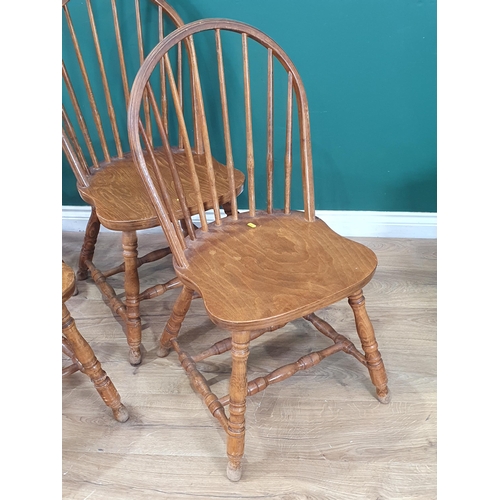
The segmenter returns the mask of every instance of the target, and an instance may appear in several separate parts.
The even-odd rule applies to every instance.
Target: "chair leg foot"
[[[127,409],[122,403],[119,408],[115,409],[113,409],[113,413],[114,417],[117,421],[122,423],[126,422],[129,418],[129,414]]]
[[[170,353],[171,349],[171,348],[161,345],[159,345],[156,352],[158,357],[165,357]]]
[[[384,395],[379,395],[378,392],[378,390],[376,396],[379,402],[383,404],[387,404],[391,402],[392,396],[392,395],[389,389],[387,387],[386,392],[386,394]]]
[[[240,480],[242,473],[242,469],[240,465],[240,467],[235,469],[230,462],[229,462],[227,466],[226,475],[227,473],[227,478],[231,481],[236,482]]]
[[[136,366],[142,363],[142,354],[140,348],[132,348],[132,346],[129,350],[129,362],[132,366]]]

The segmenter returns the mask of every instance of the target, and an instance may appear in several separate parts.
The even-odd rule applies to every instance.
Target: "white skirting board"
[[[405,238],[437,238],[437,214],[429,212],[390,212],[356,211],[316,210],[316,215],[338,233],[347,237],[382,237]],[[90,206],[62,206],[62,231],[85,231],[86,224],[90,214]],[[162,232],[161,227],[145,230],[151,232]],[[108,231],[103,226],[101,231]]]

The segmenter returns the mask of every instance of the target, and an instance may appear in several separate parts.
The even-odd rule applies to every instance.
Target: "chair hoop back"
[[[173,200],[162,180],[154,155],[154,146],[143,120],[145,98],[147,98],[167,157],[171,156],[174,147],[171,143],[168,129],[162,124],[160,109],[149,79],[158,66],[165,69],[169,91],[175,108],[175,115],[182,140],[200,218],[200,231],[205,232],[211,230],[203,203],[193,157],[194,153],[188,131],[189,122],[185,119],[171,65],[170,50],[183,43],[193,52],[193,92],[199,107],[199,125],[205,165],[211,189],[212,205],[217,208],[219,196],[215,188],[214,173],[212,161],[213,147],[210,138],[216,134],[208,128],[213,121],[212,115],[216,113],[222,125],[225,159],[217,158],[227,165],[228,184],[234,186],[234,167],[233,146],[239,138],[235,138],[231,132],[229,120],[229,95],[226,88],[225,66],[222,45],[223,32],[232,32],[241,35],[243,100],[245,131],[245,136],[242,140],[246,147],[248,210],[251,217],[257,215],[256,192],[257,169],[254,150],[253,107],[250,80],[249,39],[267,50],[266,135],[266,154],[267,204],[264,212],[271,214],[277,210],[273,198],[273,187],[275,175],[275,95],[286,96],[286,125],[284,151],[284,201],[282,210],[286,215],[292,212],[292,130],[294,97],[296,102],[299,140],[304,218],[309,222],[315,221],[311,145],[308,104],[304,87],[298,71],[290,59],[277,43],[258,29],[240,22],[223,19],[206,19],[184,25],[166,37],[151,51],[138,72],[131,91],[128,109],[128,123],[129,141],[133,157],[149,194],[178,266],[187,267],[188,263],[184,254],[191,241],[196,239],[199,232],[190,227],[193,223],[189,217],[185,219],[188,229],[189,238],[185,238],[173,211]],[[201,83],[207,84],[207,75],[198,69],[194,40],[196,35],[212,31],[215,37],[214,50],[217,70],[212,72],[220,95],[220,106],[215,106],[211,98],[208,102]],[[275,88],[275,59],[282,66],[287,76],[286,89],[280,94]],[[235,194],[231,200],[231,220],[238,220],[238,206]],[[176,184],[176,193],[181,205],[185,196],[181,183]],[[214,210],[214,225],[218,227],[221,223],[220,211]]]

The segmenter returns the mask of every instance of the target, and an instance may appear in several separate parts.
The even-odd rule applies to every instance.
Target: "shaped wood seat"
[[[71,359],[72,363],[63,368],[62,375],[64,377],[80,371],[89,377],[105,404],[112,409],[114,418],[120,422],[124,422],[128,420],[129,416],[128,410],[121,402],[120,396],[113,383],[101,366],[89,344],[77,329],[75,322],[66,306],[66,302],[71,298],[75,291],[76,283],[74,270],[63,261],[62,266],[62,349],[63,353]]]
[[[134,160],[172,250],[175,271],[182,286],[159,342],[158,356],[166,356],[173,348],[196,391],[227,434],[228,478],[234,481],[240,480],[245,438],[246,398],[290,377],[301,370],[310,369],[327,357],[341,351],[354,357],[368,370],[378,400],[384,404],[390,401],[386,372],[371,323],[366,311],[362,288],[368,285],[376,270],[377,260],[372,250],[337,234],[315,215],[309,111],[305,90],[299,74],[289,57],[269,36],[249,25],[224,19],[206,19],[177,28],[151,51],[138,72],[131,93],[128,117],[129,139]],[[233,144],[243,145],[246,152],[246,191],[249,206],[239,213],[235,189],[231,189],[230,214],[224,217],[215,210],[213,223],[206,216],[196,174],[192,176],[199,212],[199,228],[187,216],[182,227],[177,218],[174,200],[186,196],[179,182],[173,195],[164,182],[141,117],[144,98],[155,100],[148,81],[159,65],[165,64],[169,82],[174,81],[169,58],[177,43],[188,39],[193,45],[201,38],[204,49],[204,61],[214,61],[209,71],[199,71],[194,57],[194,91],[200,103],[200,125],[213,206],[220,197],[214,178],[213,149],[225,160],[229,187],[235,183]],[[296,361],[275,369],[266,375],[248,381],[247,362],[253,340],[290,322],[304,319],[333,342],[327,347],[315,352],[308,351]],[[230,334],[199,353],[188,353],[182,346],[181,326],[194,297],[200,297],[212,321]],[[362,351],[315,313],[345,298],[352,309]],[[232,355],[228,395],[216,395],[196,364],[200,361],[229,351]],[[250,85],[250,67],[267,67],[267,85]],[[186,121],[174,84],[170,86],[180,130],[186,130]],[[196,173],[188,134],[183,132],[186,160],[192,173]],[[165,132],[162,136],[162,146],[167,157],[172,154],[172,145]],[[266,125],[255,133],[254,120]],[[225,78],[225,69],[230,66],[232,79]],[[242,66],[242,79],[235,73],[237,66]],[[294,161],[300,176],[292,176]],[[250,54],[260,59],[250,64]],[[209,92],[218,89],[217,99]]]
[[[159,223],[156,213],[147,193],[143,187],[141,178],[133,163],[132,156],[128,154],[123,158],[114,158],[109,165],[105,165],[95,172],[88,186],[80,188],[79,192],[83,199],[95,206],[97,215],[102,224],[107,228],[119,231],[157,227]],[[195,197],[188,174],[185,156],[182,151],[173,154],[181,182],[186,193],[187,205],[191,214],[195,215],[197,211]],[[176,215],[180,220],[184,217],[178,200],[175,195],[175,187],[168,161],[163,151],[158,149],[155,152],[156,160],[161,167],[162,175],[172,197]],[[195,164],[206,209],[213,209],[210,194],[209,180],[206,172],[204,156],[200,155],[194,155]],[[226,173],[228,168],[214,160],[214,166],[217,189],[221,194],[218,201],[220,207],[230,202],[229,188]],[[243,189],[244,176],[242,172],[236,171],[237,192],[238,196]]]
[[[74,272],[72,268],[63,262],[62,263],[62,299],[63,303],[67,301],[70,297],[72,297],[75,292],[76,288],[76,282]]]
[[[182,282],[188,282],[203,298],[205,307],[212,321],[223,327],[234,329],[260,328],[268,326],[270,321],[282,324],[320,309],[354,293],[370,281],[378,264],[374,252],[365,246],[343,237],[334,232],[319,218],[312,222],[305,221],[303,212],[275,213],[271,216],[265,212],[256,211],[255,217],[243,212],[236,221],[229,217],[222,219],[220,226],[213,227],[211,231],[200,234],[184,253],[190,264],[187,269],[176,267],[178,275]]]
[[[131,81],[148,51],[170,31],[184,24],[175,10],[163,0],[85,1],[63,0],[63,76],[62,139],[63,151],[76,178],[78,191],[82,199],[90,205],[91,211],[80,254],[77,278],[84,281],[90,275],[113,312],[123,321],[129,349],[129,360],[132,365],[140,364],[142,357],[141,347],[142,331],[140,302],[154,298],[179,285],[177,278],[141,290],[138,267],[171,255],[170,247],[160,248],[139,257],[138,231],[159,226],[154,208],[133,164],[129,151],[126,130],[126,111],[129,99]],[[176,86],[179,90],[180,105],[189,110],[191,118],[188,126],[195,143],[193,151],[204,207],[229,210],[230,195],[226,168],[217,162],[214,171],[214,181],[220,194],[215,206],[212,199],[203,157],[198,122],[198,98],[189,93],[192,71],[193,49],[187,40],[185,52],[177,46]],[[184,140],[178,130],[168,130],[169,114],[173,103],[166,98],[166,77],[163,67],[155,77],[154,87],[163,94],[156,109],[145,99],[145,129],[152,142],[159,141],[153,115],[160,115],[167,132],[176,137],[179,153],[173,152],[174,170],[186,190],[185,207],[173,196],[177,218],[183,219],[200,210],[186,180],[191,176],[182,153]],[[108,229],[122,232],[123,262],[110,269],[99,269],[94,257],[101,224]],[[175,181],[169,159],[156,147],[157,160],[166,184],[173,194]],[[123,272],[124,299],[115,291],[108,278]],[[244,175],[237,170],[232,189],[237,196],[243,190]]]

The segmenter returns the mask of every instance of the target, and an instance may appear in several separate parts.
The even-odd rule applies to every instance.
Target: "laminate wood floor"
[[[374,279],[363,291],[388,375],[393,402],[384,406],[377,401],[366,369],[349,355],[339,352],[312,368],[247,399],[247,428],[243,475],[239,483],[232,483],[225,476],[226,463],[225,434],[192,389],[174,353],[163,359],[156,357],[155,346],[179,290],[142,303],[144,363],[131,367],[123,328],[90,280],[78,283],[79,293],[66,302],[80,330],[94,350],[103,367],[113,381],[131,415],[124,425],[115,421],[86,376],[78,372],[62,380],[62,490],[64,499],[120,500],[131,499],[303,499],[430,500],[436,498],[436,426],[436,240],[408,239],[354,238],[375,250],[380,262]],[[298,321],[276,332],[266,334],[252,344],[248,367],[252,378],[296,359],[309,350],[318,350],[329,344],[307,321]],[[201,300],[194,300],[179,337],[188,351],[195,352],[226,336],[206,318]],[[346,301],[327,308],[317,313],[359,346],[351,311]],[[227,394],[230,357],[229,352],[201,364],[215,394]],[[120,234],[100,233],[95,260],[103,268],[121,262]],[[142,288],[173,277],[170,256],[163,260],[140,268]],[[75,269],[84,233],[63,232],[62,259]],[[139,235],[140,255],[164,243],[162,234]],[[110,282],[123,293],[121,276],[110,278]]]

